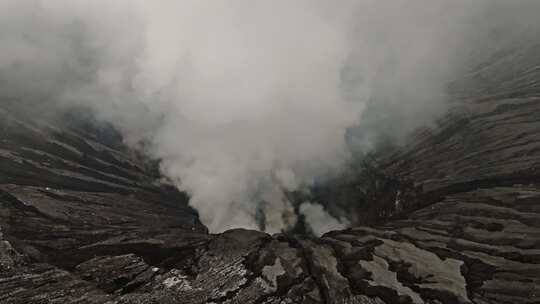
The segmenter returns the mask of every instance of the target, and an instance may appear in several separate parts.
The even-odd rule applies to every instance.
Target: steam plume
[[[160,160],[162,173],[191,196],[191,203],[211,231],[217,232],[233,227],[258,228],[256,213],[260,208],[265,212],[265,231],[276,232],[294,224],[294,216],[284,216],[292,208],[283,193],[311,184],[317,178],[339,172],[350,156],[350,146],[345,135],[347,131],[378,115],[399,119],[402,130],[396,134],[403,137],[406,131],[431,120],[445,109],[444,84],[455,75],[476,16],[498,1],[450,1],[434,0],[398,1],[342,0],[338,2],[321,0],[148,1],[144,0],[0,0],[0,95],[33,102],[55,111],[75,105],[89,107],[102,119],[112,122],[123,133],[127,143],[134,146],[144,143],[146,153]]]

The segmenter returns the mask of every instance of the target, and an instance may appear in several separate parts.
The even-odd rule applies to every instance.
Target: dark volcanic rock
[[[0,110],[0,303],[356,303],[540,303],[540,68],[538,45],[532,44],[486,55],[492,64],[480,65],[452,86],[456,98],[451,114],[439,122],[439,128],[419,132],[413,141],[391,155],[377,159],[384,174],[395,179],[382,207],[374,205],[376,217],[383,211],[397,216],[371,227],[360,227],[328,233],[320,238],[282,234],[270,236],[260,232],[237,229],[211,236],[187,203],[186,196],[156,182],[156,171],[138,156],[122,147],[114,133],[86,123],[57,123],[29,121],[6,102]]]

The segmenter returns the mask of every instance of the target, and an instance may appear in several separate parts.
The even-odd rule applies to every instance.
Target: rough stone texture
[[[454,87],[456,98],[452,113],[440,121],[438,129],[419,131],[413,141],[390,156],[379,159],[385,171],[402,182],[398,187],[415,187],[415,196],[395,198],[395,208],[401,217],[373,227],[360,227],[328,233],[320,238],[282,234],[272,235],[238,229],[210,236],[187,204],[186,196],[154,182],[158,176],[141,158],[121,147],[110,131],[76,123],[54,124],[27,120],[5,102],[0,109],[0,303],[347,303],[370,304],[399,303],[540,303],[540,92],[539,45],[517,45],[512,50],[494,50],[489,64],[475,67]]]

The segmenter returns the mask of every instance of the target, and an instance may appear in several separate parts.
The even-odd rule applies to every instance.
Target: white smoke
[[[161,172],[191,196],[190,204],[199,211],[202,221],[215,233],[232,227],[257,228],[256,211],[263,205],[266,231],[275,232],[294,224],[294,217],[286,216],[292,208],[283,193],[308,185],[316,178],[338,172],[346,162],[350,153],[345,137],[346,130],[358,125],[367,105],[389,115],[398,114],[406,130],[430,120],[444,109],[443,87],[459,63],[460,47],[474,17],[487,2],[429,0],[405,1],[342,0],[338,2],[322,0],[232,0],[228,1],[172,0],[0,0],[0,95],[36,101],[55,109],[59,106],[84,105],[92,108],[100,118],[111,122],[121,130],[130,145],[144,144],[147,153],[162,160]]]
[[[322,205],[314,203],[308,201],[302,203],[299,209],[300,213],[305,216],[305,220],[309,227],[316,236],[320,236],[329,231],[342,230],[348,227],[349,223],[346,219],[337,219],[328,214],[324,209]]]

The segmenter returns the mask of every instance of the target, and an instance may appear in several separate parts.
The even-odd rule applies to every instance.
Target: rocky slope
[[[378,159],[383,171],[397,180],[396,191],[382,207],[375,205],[368,208],[398,215],[382,224],[327,233],[321,238],[282,234],[271,236],[257,231],[233,230],[217,235],[210,235],[187,204],[186,196],[155,182],[157,175],[140,157],[122,148],[114,132],[68,118],[55,124],[30,118],[15,110],[11,102],[3,102],[0,112],[0,303],[423,303],[540,303],[540,55],[540,45],[534,43],[507,49],[493,49],[488,64],[476,66],[453,86],[455,99],[452,111],[435,129],[419,131],[412,142],[391,155]]]

